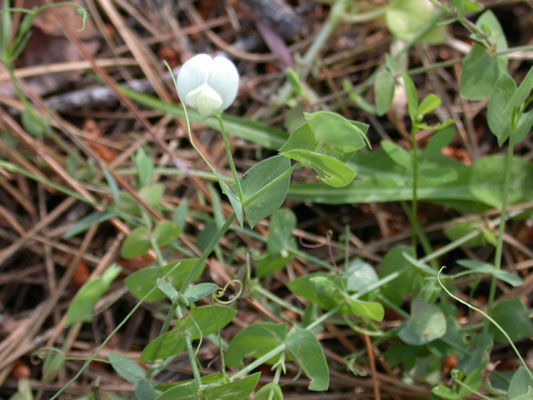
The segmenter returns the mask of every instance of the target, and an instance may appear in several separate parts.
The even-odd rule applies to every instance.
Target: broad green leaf
[[[69,325],[80,322],[88,322],[92,321],[94,309],[99,299],[107,290],[115,278],[118,276],[122,269],[118,265],[113,264],[100,276],[85,283],[76,294],[69,306],[66,317],[65,325]]]
[[[374,82],[374,97],[375,99],[377,112],[380,116],[385,114],[392,104],[393,100],[395,84],[393,74],[387,69],[383,68],[377,73],[376,78]]]
[[[140,361],[151,361],[174,356],[184,350],[186,346],[185,335],[187,332],[193,341],[211,334],[224,327],[231,322],[237,313],[234,309],[220,305],[209,305],[199,307],[190,311],[190,315],[185,316],[183,319],[179,321],[177,327],[156,338],[145,347],[140,357]]]
[[[446,333],[446,319],[440,308],[433,304],[429,304],[418,300],[412,302],[410,318],[399,332],[398,337],[404,342],[411,345],[423,345],[441,337]]]
[[[352,182],[355,176],[355,172],[344,163],[332,157],[307,150],[291,150],[280,154],[300,162],[305,166],[309,168],[313,168],[317,173],[320,179],[329,186],[338,187],[343,187]]]
[[[516,91],[513,95],[509,100],[507,106],[503,111],[505,113],[511,112],[515,108],[522,106],[531,94],[533,87],[533,67],[531,67],[526,75],[522,80]]]
[[[42,366],[42,383],[48,383],[52,382],[56,378],[60,371],[63,367],[66,358],[64,352],[53,348],[54,349],[49,349]]]
[[[133,258],[140,256],[146,253],[151,247],[151,240],[152,234],[148,228],[144,227],[139,227],[130,232],[125,241],[123,242],[121,250],[121,256],[126,259]]]
[[[522,399],[524,400],[533,398],[533,397],[523,397],[529,394],[533,394],[533,381],[527,371],[523,366],[520,366],[513,375],[513,376],[509,385],[508,394],[508,400],[515,400]]]
[[[469,373],[477,369],[484,369],[490,360],[490,355],[493,345],[492,334],[483,332],[474,337],[471,342],[472,344],[465,350],[467,350],[459,359],[457,368],[466,372]]]
[[[337,288],[341,286],[340,277],[325,273],[311,273],[297,278],[289,282],[287,286],[291,292],[308,300],[324,309],[328,310],[344,302],[344,300]]]
[[[453,400],[459,400],[462,398],[456,392],[449,388],[445,386],[440,385],[438,386],[433,387],[432,392],[434,394],[442,399]]]
[[[302,368],[307,376],[311,381],[308,388],[314,391],[324,391],[328,389],[329,385],[329,369],[320,343],[312,332],[305,329],[295,328],[289,334],[287,338],[287,346],[288,350],[292,356]]]
[[[407,169],[412,169],[412,158],[411,154],[391,141],[382,140],[381,145],[383,149],[392,160],[397,164]]]
[[[477,218],[469,221],[458,221],[444,227],[444,234],[452,241],[458,240],[464,236],[473,232],[480,229],[481,225],[481,220]],[[485,239],[480,231],[478,235],[469,240],[462,244],[462,246],[470,248],[474,247],[478,247],[487,243]]]
[[[490,39],[496,46],[498,50],[503,50],[507,49],[507,43],[505,34],[499,22],[494,14],[491,10],[487,10],[476,20],[476,25],[483,30],[488,33]]]
[[[523,141],[530,132],[533,126],[533,110],[524,113],[520,119],[515,130],[511,134],[510,141],[512,145],[516,145]]]
[[[412,80],[407,73],[403,72],[402,76],[404,83],[408,105],[408,111],[410,118],[412,124],[416,124],[418,115],[418,96],[415,85]]]
[[[385,15],[387,26],[391,33],[400,39],[408,41],[414,39],[420,31],[421,31],[432,21],[436,14],[437,10],[428,0],[396,0],[389,4]],[[443,43],[446,37],[446,32],[444,26],[435,25],[425,34],[419,40],[420,43],[439,44]]]
[[[227,365],[237,367],[242,367],[244,358],[252,357],[257,358],[261,357],[285,342],[287,335],[287,328],[286,324],[263,323],[255,323],[239,331],[232,339],[226,352],[226,361]],[[280,354],[267,361],[268,364],[273,364],[279,360]]]
[[[65,233],[64,238],[71,238],[85,231],[92,226],[99,223],[104,222],[114,217],[116,214],[112,212],[108,211],[95,211],[84,217],[78,221]]]
[[[32,391],[32,387],[28,378],[19,378],[17,384],[17,392],[12,395],[9,399],[10,400],[34,400],[33,394]],[[277,397],[276,400],[278,400]]]
[[[449,145],[454,135],[454,130],[452,127],[448,127],[434,133],[431,137],[425,149],[424,154],[426,160],[430,160],[439,155],[444,148]]]
[[[157,223],[157,224],[153,234],[157,245],[161,247],[167,246],[178,238],[181,232],[180,227],[173,222],[169,221],[161,221]]]
[[[181,231],[183,231],[186,225],[186,218],[188,214],[189,210],[188,205],[188,201],[186,197],[183,197],[179,206],[177,207],[173,217],[173,222],[179,227]]]
[[[283,176],[279,181],[263,193],[249,204],[244,207],[248,222],[252,228],[262,219],[268,217],[275,211],[281,207],[286,197],[290,182],[290,174],[286,174],[291,166],[290,160],[282,156],[273,156],[258,163],[246,171],[241,180],[241,185],[243,192],[245,203],[268,185]]]
[[[358,171],[358,179],[343,188],[330,187],[321,183],[313,183],[293,184],[289,192],[290,197],[297,200],[328,204],[363,203],[408,200],[412,200],[412,174],[392,161],[385,152],[379,150],[371,153],[356,153],[351,161],[354,169]],[[447,205],[460,210],[477,211],[501,207],[501,185],[505,168],[505,157],[499,154],[486,156],[474,162],[468,167],[452,159],[439,155],[424,164],[424,168],[451,170],[457,172],[457,179],[444,183],[421,179],[417,190],[418,199]],[[508,194],[510,204],[533,201],[533,164],[515,156],[512,161],[511,184]]]
[[[280,255],[283,251],[292,246],[294,246],[294,239],[292,233],[296,226],[296,215],[289,209],[280,209],[275,211],[270,220],[267,243],[267,248],[270,255]],[[286,257],[288,254],[281,254]]]
[[[255,373],[243,379],[233,382],[211,386],[212,384],[199,391],[194,382],[190,382],[185,385],[181,385],[175,386],[167,390],[156,399],[159,400],[244,400],[250,395],[257,384],[260,373]]]
[[[162,198],[164,191],[164,186],[161,184],[155,183],[157,184],[151,184],[145,186],[139,190],[139,194],[150,206],[154,207],[158,205]]]
[[[281,388],[278,383],[273,382],[269,382],[260,389],[256,393],[252,400],[283,400],[283,394]],[[269,396],[273,393],[272,397]]]
[[[418,114],[420,115],[424,115],[429,113],[433,111],[440,106],[441,102],[441,100],[437,95],[433,94],[429,94],[421,101],[419,106],[418,109]]]
[[[153,383],[148,381],[145,379],[136,382],[135,387],[135,398],[145,400],[155,400],[159,396],[161,392],[156,390],[153,386]]]
[[[505,56],[501,56],[493,57],[488,54],[486,48],[478,44],[474,44],[471,50],[463,60],[462,65],[462,69],[460,79],[460,96],[469,100],[480,100],[488,97],[491,93],[493,87],[502,72],[506,72],[507,62]]]
[[[328,111],[320,111],[312,113],[304,113],[306,120],[314,134],[316,141],[322,144],[327,148],[332,150],[336,153],[342,153],[353,152],[365,147],[366,143],[366,137],[364,131],[360,129],[359,125],[353,123],[339,114]]]
[[[490,315],[506,332],[508,334],[512,341],[516,341],[533,336],[533,324],[529,317],[529,312],[522,301],[517,296],[499,303],[494,307]],[[493,335],[495,341],[506,342],[506,339],[500,331],[495,326],[491,324],[490,329]]]
[[[287,141],[279,150],[281,152],[298,149],[302,149],[306,150],[313,151],[317,148],[318,144],[315,138],[315,136],[308,123],[306,122],[298,127],[293,131],[291,133]]]
[[[257,261],[256,270],[257,277],[261,278],[271,274],[284,268],[291,261],[292,257],[290,254],[285,257],[281,255],[272,255],[268,254]]]
[[[138,187],[141,188],[145,186],[149,185],[154,173],[154,167],[150,158],[142,147],[140,147],[133,158],[135,165],[137,173],[138,181]]]
[[[163,267],[146,267],[132,274],[125,279],[126,286],[132,294],[139,298],[143,298],[151,290],[157,286],[157,280],[162,279],[169,273],[166,279],[176,288],[179,287],[194,267],[198,259],[184,259],[175,261]],[[166,295],[157,288],[144,300],[149,301],[159,301],[165,299]],[[197,279],[202,273],[205,267],[203,263],[193,277],[193,281]]]
[[[507,283],[514,287],[520,286],[523,282],[521,278],[514,274],[510,272],[500,269],[495,268],[494,265],[485,262],[466,259],[461,260],[457,260],[457,263],[462,266],[480,273],[486,273],[490,274],[498,279]]]
[[[421,284],[421,280],[420,273],[414,268],[410,264],[403,255],[404,251],[414,257],[414,251],[411,247],[403,246],[396,246],[385,254],[379,267],[378,272],[379,277],[383,278],[394,273],[399,272],[399,276],[381,288],[382,294],[396,304],[401,304],[403,296],[409,293],[416,293]]]
[[[146,375],[146,371],[139,365],[129,358],[119,353],[109,352],[108,355],[109,360],[114,370],[123,378],[130,383],[133,384],[144,379]]]
[[[264,124],[245,118],[224,114],[222,117],[226,131],[240,138],[257,144],[267,149],[277,150],[284,144],[287,139],[286,133],[272,126]],[[185,117],[183,109],[181,105],[167,103],[158,99],[158,98],[134,91],[120,86],[119,90],[132,100],[151,109],[158,110],[181,119]],[[216,117],[202,118],[195,110],[187,110],[191,121],[203,124],[215,130],[220,131],[220,126]]]
[[[353,260],[349,266],[343,274],[346,279],[346,290],[349,292],[355,293],[363,291],[369,286],[377,282],[379,279],[375,270],[371,265],[361,259],[357,258],[358,259]]]
[[[501,147],[511,132],[511,125],[513,110],[511,109],[506,112],[504,111],[508,106],[513,95],[517,89],[514,80],[506,73],[502,73],[493,87],[487,108],[487,122],[492,133],[497,137],[499,146]]]
[[[210,282],[204,282],[192,286],[187,288],[184,295],[191,304],[207,296],[209,296],[216,292],[220,287],[214,283]]]
[[[384,317],[384,309],[382,305],[377,302],[356,300],[349,297],[350,296],[345,296],[345,299],[348,306],[352,313],[362,318],[368,318],[378,322],[382,321]]]

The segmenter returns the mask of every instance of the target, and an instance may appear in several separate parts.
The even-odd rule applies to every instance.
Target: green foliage
[[[490,315],[507,333],[513,341],[517,341],[521,339],[533,336],[533,324],[529,317],[529,312],[523,303],[517,296],[503,301],[497,304],[491,312]],[[492,326],[491,327],[491,331],[493,334],[495,341],[506,341],[506,339],[499,330]]]
[[[410,317],[397,335],[406,343],[412,345],[423,345],[441,337],[446,333],[446,319],[440,308],[433,304],[429,304],[415,299],[412,304]]]
[[[92,321],[94,309],[99,299],[107,290],[113,281],[119,274],[122,270],[118,265],[112,264],[102,275],[87,282],[82,286],[73,299],[68,308],[65,323],[65,325],[68,325],[80,322],[88,322]]]
[[[245,206],[244,208],[248,222],[252,228],[262,219],[268,217],[281,206],[286,197],[289,188],[290,180],[290,174],[287,174],[290,168],[290,160],[281,156],[274,156],[262,161],[258,163],[247,171],[242,178],[241,183],[244,196]],[[273,186],[269,187],[273,182],[278,182]]]
[[[178,322],[177,327],[158,337],[147,345],[142,352],[140,359],[142,361],[151,361],[171,357],[178,354],[185,349],[186,345],[185,334],[190,335],[191,340],[199,339],[216,332],[220,329],[229,324],[236,314],[235,310],[229,307],[220,305],[214,305],[212,306],[202,306],[190,311],[189,315]]]
[[[109,352],[108,355],[109,360],[114,370],[123,378],[131,384],[135,384],[140,381],[144,379],[146,374],[145,370],[139,365],[127,357],[121,354],[117,353]]]
[[[125,280],[126,287],[134,295],[139,298],[143,298],[155,287],[157,287],[157,280],[162,279],[168,274],[166,280],[176,288],[180,287],[184,280],[193,269],[198,259],[184,259],[178,260],[161,267],[146,267],[128,276]],[[157,288],[144,299],[147,301],[159,301],[165,299],[166,295]],[[202,274],[204,267],[203,262],[200,267],[193,276],[194,281]]]
[[[283,396],[281,388],[278,384],[274,382],[270,382],[262,387],[260,390],[258,390],[252,400],[283,400]],[[270,398],[272,392],[274,395]]]
[[[145,254],[152,246],[152,239],[157,246],[167,246],[179,237],[181,230],[176,224],[170,221],[159,221],[156,226],[152,234],[147,227],[140,227],[133,230],[127,237],[122,246],[121,252],[122,258],[133,258]]]
[[[394,76],[392,72],[385,68],[383,68],[377,73],[376,78],[374,82],[374,95],[376,104],[376,108],[377,112],[380,116],[385,114],[392,104],[394,95],[394,89],[395,85]]]
[[[436,10],[429,0],[394,0],[388,7],[386,13],[386,21],[388,29],[397,37],[404,40],[413,40],[421,30],[425,28],[436,17]],[[444,42],[446,35],[445,26],[435,25],[418,40],[420,43],[437,44]]]
[[[315,335],[308,330],[304,329],[294,328],[289,334],[287,338],[287,349],[292,356],[304,371],[311,381],[308,387],[312,391],[324,391],[328,389],[329,385],[329,369],[321,346]]]

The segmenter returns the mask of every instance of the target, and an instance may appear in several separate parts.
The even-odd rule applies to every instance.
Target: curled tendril
[[[241,281],[236,279],[229,281],[223,288],[219,288],[213,295],[213,300],[217,302],[218,303],[226,305],[233,303],[242,293],[243,289],[243,285]],[[231,299],[227,300],[221,300],[221,299],[226,293],[226,291],[230,285],[234,283],[237,284],[239,288],[236,294]]]
[[[43,347],[31,353],[30,360],[30,362],[34,365],[38,365],[41,361],[45,359],[49,353],[54,352],[65,355],[63,351],[57,348],[53,347]]]

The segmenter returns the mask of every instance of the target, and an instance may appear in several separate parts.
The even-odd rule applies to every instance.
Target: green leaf
[[[216,292],[220,287],[214,283],[210,282],[204,282],[192,286],[186,289],[184,295],[191,304],[199,300]]]
[[[304,113],[306,120],[314,134],[316,141],[324,145],[329,149],[337,153],[342,153],[353,152],[365,147],[366,143],[366,137],[364,131],[360,129],[359,125],[353,123],[339,114],[328,111],[319,111],[312,113]]]
[[[151,184],[145,186],[139,190],[139,194],[150,206],[154,207],[158,205],[162,198],[164,191],[164,185],[157,183],[155,184]]]
[[[375,99],[377,112],[380,116],[385,114],[392,104],[393,101],[395,84],[393,74],[387,69],[383,68],[377,73],[376,78],[374,82],[374,97]]]
[[[531,132],[531,128],[533,127],[533,110],[530,110],[522,115],[519,121],[515,130],[511,134],[510,141],[512,145],[516,145],[525,139],[527,135]]]
[[[267,248],[270,255],[280,255],[285,250],[294,246],[294,239],[292,233],[296,226],[296,215],[289,209],[280,209],[275,211],[270,220],[267,243]],[[287,254],[283,254],[285,257]]]
[[[454,135],[454,129],[451,127],[447,127],[434,133],[431,137],[426,147],[424,152],[425,160],[430,160],[434,158],[439,155],[444,148],[449,145]]]
[[[170,272],[166,280],[178,289],[189,273],[194,267],[198,259],[181,259],[162,267],[146,267],[132,274],[125,279],[126,286],[132,294],[139,298],[143,298],[151,290],[157,286],[157,280],[162,278]],[[165,294],[158,289],[156,289],[144,300],[149,301],[158,301],[166,298]],[[204,269],[203,263],[193,277],[193,281],[197,279],[202,273]]]
[[[150,158],[141,146],[137,151],[133,159],[136,168],[138,179],[138,187],[141,188],[145,186],[149,185],[154,173],[154,167]]]
[[[114,370],[123,378],[130,383],[134,384],[144,379],[146,375],[145,370],[139,365],[132,360],[125,356],[119,353],[109,352],[108,355],[109,360]]]
[[[403,246],[396,246],[387,252],[383,258],[378,270],[378,274],[380,278],[384,278],[394,273],[399,273],[398,277],[385,285],[381,289],[383,295],[396,304],[401,304],[403,301],[403,296],[409,293],[415,293],[421,285],[421,279],[420,274],[417,269],[412,268],[410,264],[403,255],[404,252],[414,257],[414,251],[411,247]]]
[[[440,308],[435,305],[416,300],[412,302],[411,313],[410,318],[399,332],[398,337],[404,342],[411,345],[423,345],[441,337],[446,333],[446,319]]]
[[[286,197],[290,182],[290,174],[285,173],[291,168],[290,161],[286,157],[280,156],[273,156],[258,163],[246,171],[241,180],[241,185],[244,197],[244,201],[247,202],[261,190],[269,184],[285,174],[286,176],[273,186],[245,207],[245,211],[248,222],[252,228],[262,219],[268,217],[282,205]]]
[[[283,400],[283,394],[281,388],[278,383],[273,382],[269,382],[260,389],[256,393],[252,400]],[[270,395],[272,392],[274,396],[270,397]]]
[[[533,336],[533,324],[529,317],[529,312],[522,301],[517,296],[499,303],[494,307],[490,315],[506,332],[508,334],[512,341],[516,341]],[[495,341],[505,342],[506,339],[503,335],[495,326],[491,325],[490,329]]]
[[[517,89],[514,80],[506,73],[502,73],[493,87],[487,108],[487,122],[492,133],[497,137],[499,146],[501,147],[510,134],[513,110],[512,109],[504,111],[508,106],[512,97]]]
[[[500,269],[495,268],[494,265],[484,262],[473,260],[465,259],[457,260],[457,263],[462,266],[480,273],[485,273],[490,274],[496,278],[509,284],[514,287],[520,286],[523,282],[521,278],[514,274],[510,272]]]
[[[121,253],[122,258],[127,258],[125,259],[134,258],[140,256],[146,253],[151,247],[151,239],[152,235],[149,229],[145,227],[139,227],[130,232],[126,239],[122,244]]]
[[[469,221],[458,221],[444,227],[444,234],[452,241],[458,240],[464,236],[480,229],[481,225],[481,221],[478,217],[474,219]],[[470,248],[474,247],[478,247],[487,243],[481,232],[479,230],[479,234],[471,239],[462,244],[462,246]]]
[[[493,87],[502,72],[505,72],[507,64],[505,56],[491,57],[487,52],[486,48],[478,44],[474,44],[471,50],[463,60],[462,65],[462,69],[460,79],[460,96],[469,100],[480,100],[488,97],[491,93]]]
[[[348,306],[352,313],[362,318],[368,318],[378,322],[382,321],[384,317],[384,308],[380,303],[376,302],[356,300],[349,297],[350,296],[345,296],[345,299]]]
[[[390,141],[382,140],[381,143],[382,148],[393,161],[404,168],[411,170],[413,161],[410,153],[405,150],[394,143]]]
[[[118,276],[122,269],[118,265],[113,264],[100,276],[85,283],[76,294],[69,306],[66,316],[65,325],[69,325],[80,322],[88,322],[92,321],[94,309],[99,299],[107,290],[115,278]]]
[[[412,124],[416,124],[418,115],[418,96],[415,85],[412,80],[407,73],[403,72],[402,76],[404,83],[408,105],[408,111]]]
[[[387,27],[393,35],[403,40],[408,41],[413,40],[421,30],[422,30],[432,21],[436,14],[436,8],[427,0],[396,0],[389,4],[385,15]],[[446,31],[444,26],[435,25],[417,41],[422,43],[435,44],[439,44],[443,43],[446,37]]]
[[[304,371],[307,376],[311,381],[308,388],[314,391],[326,391],[329,386],[329,369],[320,343],[311,331],[304,329],[296,328],[290,332],[287,338],[287,346],[288,350],[292,356],[298,363]]]
[[[242,367],[244,359],[249,357],[258,358],[266,354],[285,342],[287,335],[287,328],[286,324],[263,323],[256,323],[242,329],[235,335],[230,343],[226,352],[226,361],[227,365],[235,367]],[[273,364],[279,360],[280,354],[265,362],[268,364]]]
[[[180,231],[183,231],[186,225],[186,220],[189,210],[188,205],[188,201],[186,197],[181,198],[181,202],[178,207],[177,207],[173,217],[173,221],[180,229]]]
[[[527,370],[522,366],[520,366],[513,375],[513,376],[509,385],[508,394],[508,400],[523,400],[530,399],[533,397],[524,397],[529,394],[533,394],[533,381],[530,376]]]
[[[258,260],[256,267],[256,273],[257,277],[261,278],[269,275],[286,267],[289,261],[291,261],[292,257],[291,255],[284,257],[281,255],[271,255],[269,254]]]
[[[471,372],[466,378],[463,383],[470,388],[469,390],[466,386],[461,386],[459,390],[459,394],[462,398],[472,394],[476,394],[473,392],[478,389],[481,385],[481,369],[478,368]]]
[[[108,220],[114,217],[116,214],[112,212],[106,211],[96,211],[91,213],[75,223],[65,234],[64,237],[68,239],[73,237],[85,231],[94,225]]]
[[[178,326],[155,339],[146,346],[143,351],[140,358],[141,361],[151,361],[171,357],[178,354],[186,348],[185,334],[188,333],[192,340],[200,339],[218,331],[230,323],[237,313],[236,310],[226,306],[218,305],[208,305],[199,307],[190,311],[190,316],[188,315],[178,322]]]
[[[422,100],[418,108],[418,114],[420,115],[424,115],[429,113],[433,111],[441,105],[441,100],[437,95],[433,94],[429,94]]]
[[[344,163],[332,157],[307,150],[292,150],[281,153],[282,156],[288,157],[300,162],[305,166],[314,169],[317,173],[320,179],[329,186],[338,187],[342,187],[347,185],[352,182],[355,176],[355,172]]]
[[[317,148],[318,144],[316,140],[313,132],[310,127],[309,123],[304,123],[295,129],[290,135],[286,143],[279,149],[280,153],[285,151],[302,149],[306,150],[313,151]]]
[[[153,383],[149,382],[146,380],[139,380],[135,385],[135,398],[145,400],[155,400],[161,392],[153,388]]]
[[[320,307],[327,310],[331,309],[345,301],[337,288],[341,286],[340,277],[325,273],[310,273],[288,282],[287,286],[291,292],[298,296],[303,297]]]
[[[526,75],[522,80],[516,91],[510,99],[507,106],[503,111],[504,113],[511,112],[514,108],[518,108],[523,105],[531,94],[533,87],[533,67],[531,67]]]
[[[443,399],[452,400],[459,400],[462,398],[456,392],[449,388],[441,385],[433,387],[432,392],[434,394],[439,397]]]
[[[42,372],[42,383],[50,383],[56,378],[63,366],[65,362],[65,354],[61,351],[54,348],[49,351],[46,355],[46,357],[43,363]]]
[[[346,289],[348,292],[357,293],[365,290],[369,286],[375,283],[379,280],[374,268],[369,264],[361,259],[357,258],[358,259],[353,260],[349,266],[343,274],[346,279]]]
[[[261,373],[255,373],[243,379],[234,382],[213,386],[207,386],[202,390],[198,391],[193,382],[189,383],[186,387],[182,387],[186,385],[179,385],[167,390],[156,399],[159,400],[196,400],[200,399],[205,400],[245,400],[250,395],[257,384]]]
[[[167,246],[178,238],[181,232],[180,227],[173,222],[169,221],[159,221],[157,224],[153,234],[157,245],[161,247]]]
[[[496,44],[497,50],[503,50],[507,49],[507,43],[506,39],[505,34],[499,22],[494,14],[491,10],[487,10],[477,19],[476,24],[477,26],[487,32],[491,41]]]

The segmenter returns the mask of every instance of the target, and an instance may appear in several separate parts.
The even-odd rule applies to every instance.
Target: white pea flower
[[[219,56],[213,58],[206,54],[199,54],[186,61],[179,71],[177,78],[177,90],[180,97],[187,105],[196,109],[205,118],[212,115],[218,115],[232,104],[236,97],[239,84],[239,75],[234,63],[227,58]]]

